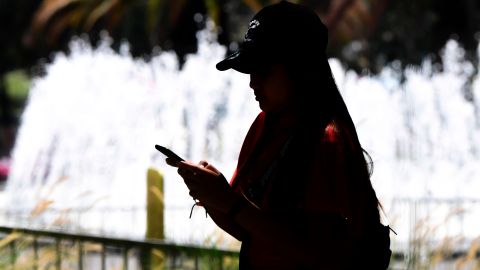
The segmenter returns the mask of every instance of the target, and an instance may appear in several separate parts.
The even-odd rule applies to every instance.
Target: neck
[[[272,130],[278,130],[276,131],[284,130],[286,131],[296,127],[300,119],[297,114],[293,113],[267,113],[267,120],[266,124],[272,128]]]

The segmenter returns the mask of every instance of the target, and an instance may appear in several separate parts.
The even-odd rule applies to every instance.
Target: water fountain
[[[189,220],[188,215],[192,200],[176,172],[164,163],[163,156],[154,149],[154,144],[164,144],[186,158],[196,161],[203,159],[211,161],[228,176],[233,172],[240,146],[247,129],[259,110],[248,86],[248,76],[234,72],[216,72],[215,63],[224,56],[225,49],[214,41],[208,31],[199,32],[199,52],[189,56],[183,69],[179,71],[176,59],[171,52],[161,52],[149,61],[134,59],[128,54],[128,45],[124,45],[120,53],[114,53],[106,36],[99,48],[92,48],[82,39],[72,41],[70,55],[58,54],[46,68],[46,75],[35,78],[13,154],[13,165],[5,192],[0,196],[5,214],[1,222],[46,227],[60,225],[65,229],[95,231],[141,238],[145,229],[145,180],[148,167],[157,167],[165,173],[166,233],[168,238],[181,242],[208,242],[218,234],[212,222],[199,213]],[[335,77],[355,122],[364,147],[373,157],[375,168],[372,181],[391,219],[394,201],[398,198],[480,199],[480,73],[475,74],[473,83],[469,81],[475,71],[473,65],[463,59],[462,50],[455,41],[448,41],[444,51],[444,69],[439,71],[427,61],[419,68],[407,68],[403,84],[400,78],[401,70],[393,64],[374,76],[365,76],[344,69],[336,59],[330,61]],[[473,101],[467,100],[464,95],[465,86],[472,86]],[[397,230],[408,231],[409,224],[404,225],[399,221]]]

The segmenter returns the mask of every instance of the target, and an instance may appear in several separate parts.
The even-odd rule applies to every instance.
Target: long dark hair
[[[370,223],[379,223],[381,206],[371,183],[370,177],[372,172],[373,163],[367,152],[361,147],[355,127],[346,105],[339,91],[333,76],[327,57],[323,53],[315,63],[309,64],[300,63],[287,64],[287,70],[293,81],[296,93],[298,111],[301,115],[306,132],[310,132],[312,127],[318,130],[324,131],[327,125],[333,121],[338,122],[342,128],[340,132],[347,135],[349,147],[343,148],[347,150],[346,155],[346,161],[348,180],[348,194],[353,217],[353,222],[359,222],[361,227]]]

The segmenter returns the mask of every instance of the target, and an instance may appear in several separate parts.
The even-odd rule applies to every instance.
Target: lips
[[[263,100],[263,96],[257,93],[254,93],[256,101],[257,100],[258,101]]]
[[[255,96],[255,99],[258,101],[262,101],[264,98],[261,96]]]

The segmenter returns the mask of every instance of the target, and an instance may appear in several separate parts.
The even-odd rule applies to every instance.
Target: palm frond
[[[33,18],[31,26],[33,30],[38,32],[45,27],[48,22],[56,13],[65,8],[77,2],[80,2],[80,0],[44,0],[38,10],[35,14]]]
[[[86,31],[90,31],[94,25],[100,18],[105,16],[108,13],[112,11],[115,6],[119,4],[119,0],[103,0],[105,1],[101,1],[99,5],[94,7],[93,9],[89,15],[87,13],[87,17],[85,22],[82,28]]]
[[[243,0],[243,1],[250,9],[256,13],[257,12],[265,5],[258,0]]]
[[[212,19],[216,26],[220,24],[220,10],[219,5],[217,0],[204,0],[207,11],[208,16]]]
[[[156,30],[158,23],[162,20],[162,16],[166,14],[163,13],[159,11],[164,10],[166,2],[163,0],[149,0],[147,1],[146,12],[146,27],[148,32],[151,33],[155,31],[153,30]]]

